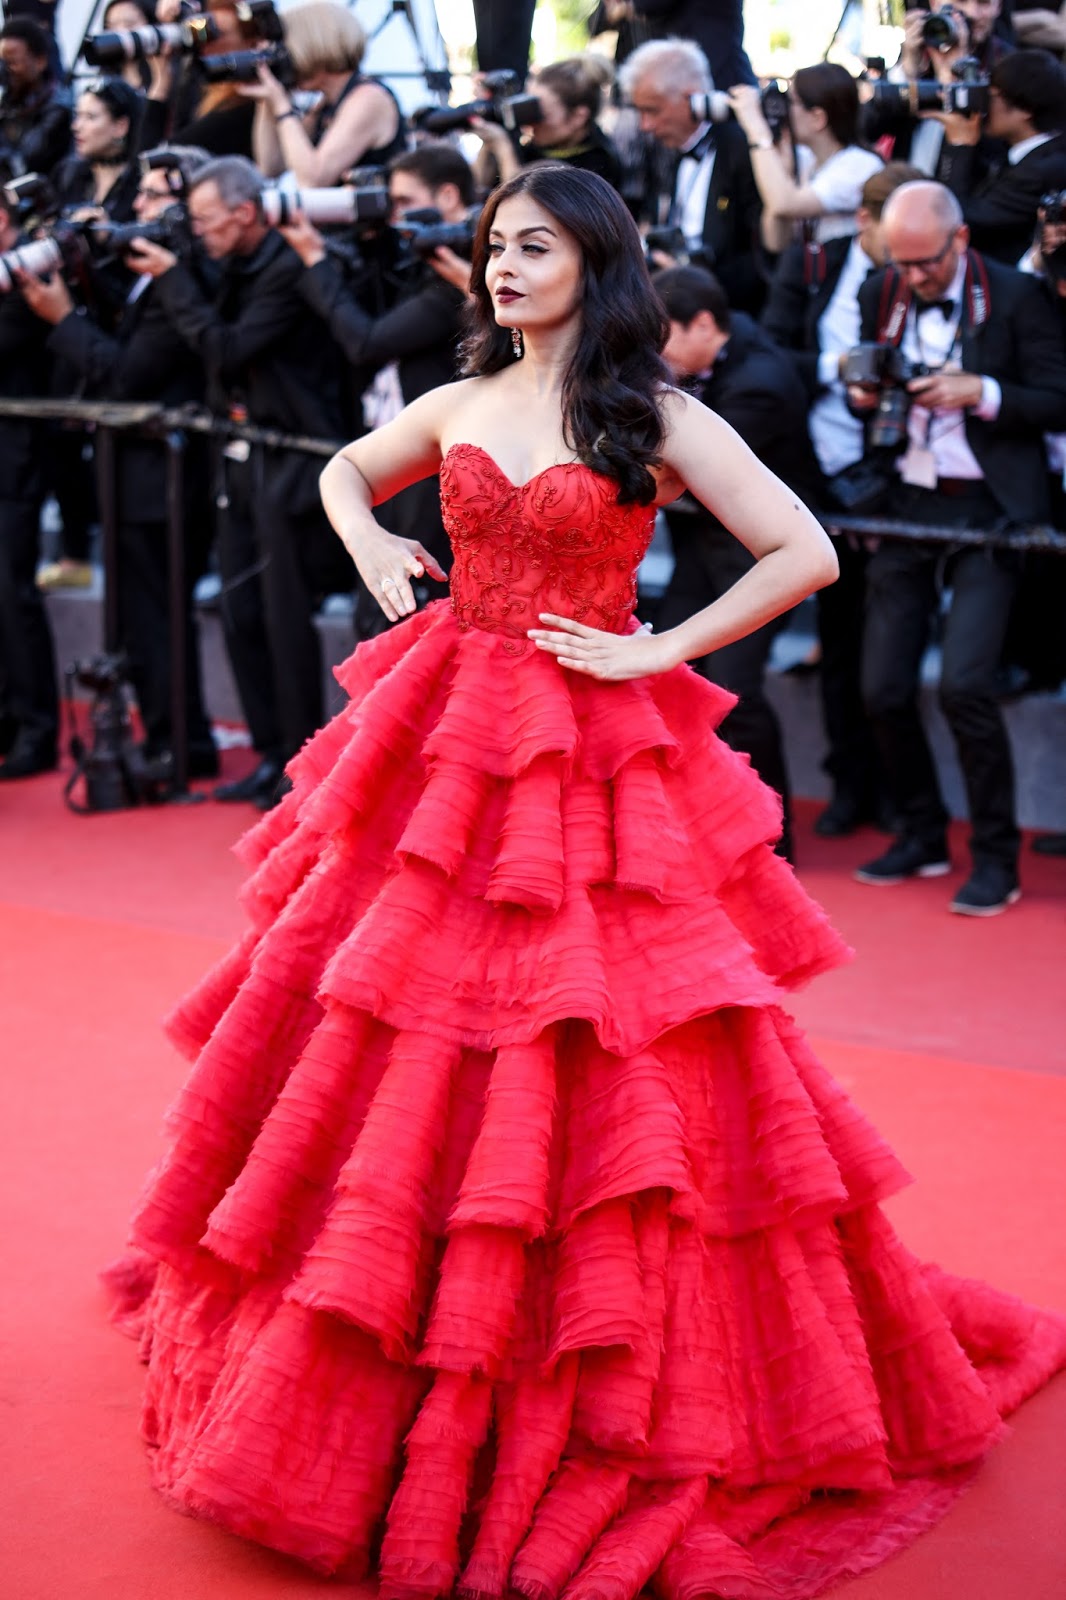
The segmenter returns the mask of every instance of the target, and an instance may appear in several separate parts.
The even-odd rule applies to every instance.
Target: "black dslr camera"
[[[154,25],[146,24],[132,29],[112,31],[86,36],[81,47],[81,53],[88,65],[108,70],[119,70],[128,62],[156,57],[167,50],[174,54],[199,55],[207,44],[218,37],[219,29],[215,20],[183,0],[181,19],[175,23]]]
[[[410,253],[419,260],[427,260],[438,247],[446,247],[467,260],[471,259],[478,215],[473,214],[456,223],[446,223],[438,210],[432,207],[407,210],[391,225]]]
[[[871,450],[899,451],[907,443],[907,424],[913,398],[905,387],[912,379],[929,375],[930,370],[925,363],[909,361],[898,347],[870,342],[860,344],[845,355],[841,377],[845,386],[857,386],[877,393],[878,403],[870,421],[868,441]]]
[[[872,83],[872,98],[875,103],[915,115],[925,111],[956,113],[970,117],[986,116],[989,110],[989,79],[981,76],[981,69],[975,58],[965,57],[953,64],[952,73],[956,81],[950,84],[943,84],[935,79],[912,80],[900,83],[882,79]]]
[[[542,120],[543,112],[537,97],[520,93],[521,81],[513,72],[501,70],[482,74],[482,81],[488,93],[485,98],[453,107],[429,108],[416,113],[413,120],[419,131],[440,135],[470,127],[470,117],[477,117],[502,126],[512,133],[520,127],[530,126]]]
[[[196,67],[208,83],[234,82],[253,83],[257,80],[259,65],[265,65],[286,88],[293,89],[296,84],[296,70],[285,44],[283,22],[272,0],[241,0],[235,7],[243,35],[253,43],[250,49],[211,55],[200,55]]]
[[[766,121],[776,143],[783,128],[787,126],[789,117],[788,85],[778,80],[771,80],[760,90],[760,104]],[[691,114],[697,124],[702,122],[719,123],[733,119],[733,114],[727,93],[717,90],[690,95]]]
[[[957,48],[969,46],[970,30],[967,17],[951,5],[945,5],[934,13],[931,8],[930,0],[904,0],[905,12],[922,12],[926,14],[921,29],[921,40],[926,49],[944,52]]]
[[[117,811],[139,805],[161,803],[169,797],[174,783],[173,760],[169,753],[153,760],[146,758],[134,739],[128,681],[128,661],[124,655],[103,654],[71,664],[66,673],[67,697],[72,699],[75,684],[92,692],[89,743],[76,734],[69,743],[75,767],[64,791],[69,807],[80,813]],[[73,791],[80,778],[84,787],[84,802],[74,800]]]

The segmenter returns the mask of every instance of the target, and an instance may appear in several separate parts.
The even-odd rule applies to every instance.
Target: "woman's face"
[[[129,120],[124,117],[114,117],[101,99],[91,92],[85,92],[79,100],[73,123],[74,144],[78,155],[85,160],[98,161],[121,158],[124,142],[129,132]]]
[[[535,81],[531,89],[541,105],[543,116],[531,129],[533,139],[537,144],[545,146],[560,145],[579,136],[587,126],[590,119],[588,107],[580,107],[572,111],[567,109],[557,93],[552,89]]]
[[[583,264],[580,248],[571,234],[543,207],[525,193],[502,201],[497,210],[489,237],[486,285],[492,300],[498,325],[532,331],[559,329],[578,315],[582,294]]]
[[[103,17],[103,26],[106,31],[118,31],[131,30],[148,25],[148,16],[134,0],[115,0],[106,10]]]

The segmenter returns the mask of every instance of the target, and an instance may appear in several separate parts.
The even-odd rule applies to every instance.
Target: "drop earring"
[[[517,328],[513,328],[511,335],[513,351],[516,359],[521,359],[524,353],[524,347],[522,331]]]

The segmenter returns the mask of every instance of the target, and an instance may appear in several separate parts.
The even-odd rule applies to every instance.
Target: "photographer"
[[[353,14],[332,0],[311,0],[284,13],[285,44],[292,61],[297,87],[322,94],[322,106],[302,117],[292,105],[288,90],[266,66],[259,67],[259,84],[243,88],[241,92],[260,101],[253,138],[256,163],[269,177],[290,170],[299,184],[326,188],[339,182],[343,173],[357,165],[385,165],[406,148],[406,127],[397,101],[387,85],[359,71],[366,45],[365,31]]]
[[[809,237],[821,244],[829,239],[853,234],[863,183],[882,166],[879,156],[858,143],[858,93],[855,81],[842,65],[823,63],[795,72],[788,93],[790,137],[795,143],[795,177],[790,171],[787,156],[792,146],[777,143],[763,111],[759,91],[744,84],[730,90],[730,104],[739,125],[747,137],[755,181],[763,202],[762,233],[766,248],[775,254],[791,242],[793,222],[805,222]]]
[[[75,154],[60,164],[53,177],[59,202],[64,206],[94,207],[117,223],[131,220],[140,177],[136,157],[139,148],[144,97],[120,77],[105,77],[91,83],[79,95],[73,126]]]
[[[774,340],[789,353],[805,387],[810,404],[808,424],[820,474],[817,502],[829,509],[852,514],[877,510],[885,479],[866,461],[863,423],[848,407],[840,373],[843,357],[860,341],[859,290],[869,275],[885,264],[881,219],[884,205],[896,188],[923,175],[904,163],[889,163],[864,183],[855,237],[832,239],[813,254],[808,245],[796,242],[781,256],[761,323]],[[864,823],[882,819],[883,790],[872,732],[862,704],[860,686],[867,550],[859,541],[834,539],[840,572],[837,582],[819,591],[816,600],[821,655],[818,676],[827,749],[825,768],[833,782],[831,802],[814,823],[820,837],[847,837]]]
[[[49,175],[70,148],[71,108],[69,93],[56,82],[50,63],[49,36],[31,20],[16,18],[6,21],[0,31],[0,56],[5,82],[0,100],[0,176],[13,177],[32,172]]]
[[[217,291],[209,297],[192,267],[159,244],[139,242],[130,253],[133,265],[157,280],[154,292],[173,326],[206,366],[209,402],[222,414],[291,432],[334,440],[342,434],[338,353],[298,293],[303,270],[296,255],[261,217],[262,176],[242,157],[216,158],[196,173],[189,187],[188,206],[193,233],[221,271]],[[221,799],[249,799],[266,809],[277,800],[282,766],[323,722],[320,646],[312,615],[323,594],[352,588],[351,568],[321,513],[317,460],[302,453],[253,447],[236,440],[226,451],[226,492],[231,506],[219,537],[218,558],[224,588],[223,621],[232,665],[260,764],[248,779],[215,791]]]
[[[979,136],[979,120],[952,114],[943,117],[948,158],[943,179],[960,200],[975,248],[1000,261],[1016,265],[1030,247],[1042,194],[1066,187],[1066,138],[1062,131],[1066,107],[1066,69],[1046,51],[1026,49],[1010,53],[991,70],[989,90],[989,110],[983,126],[989,136],[1003,140],[1007,147],[1007,163],[981,182],[975,177],[974,158]]]
[[[35,581],[41,507],[44,496],[44,438],[39,424],[0,417],[0,691],[9,746],[0,769],[0,780],[15,779],[54,769],[57,763],[58,703],[53,642],[47,612]],[[0,393],[6,399],[21,400],[46,394],[49,361],[45,347],[46,329],[30,311],[16,287],[0,297]],[[0,251],[7,252],[25,242],[0,190]]]
[[[617,151],[597,121],[602,109],[604,88],[610,84],[612,75],[606,60],[591,54],[551,63],[534,75],[529,89],[540,104],[540,119],[529,126],[529,138],[516,144],[505,127],[481,118],[471,119],[471,124],[496,160],[501,182],[514,175],[521,167],[538,160],[553,160],[594,172],[617,189],[622,183],[622,165]]]
[[[678,264],[670,259],[684,257],[715,272],[733,308],[758,311],[766,289],[756,260],[761,203],[752,172],[746,137],[735,121],[710,122],[708,99],[714,87],[706,58],[696,45],[680,39],[643,44],[629,56],[620,72],[620,84],[630,105],[639,113],[641,130],[676,157],[669,193],[655,196],[645,220],[675,236],[674,248],[652,255],[658,265]]]
[[[323,320],[349,363],[369,375],[395,361],[404,404],[455,378],[465,295],[442,276],[435,262],[436,252],[410,257],[401,275],[394,305],[376,315],[366,309],[336,254],[329,253],[319,232],[304,219],[281,231],[307,268],[299,285],[304,299]],[[469,226],[474,193],[473,174],[460,153],[449,144],[432,141],[393,161],[388,172],[393,225],[403,226],[405,214],[432,207],[445,225]],[[386,525],[396,534],[421,540],[446,570],[451,554],[441,518],[437,480],[435,476],[409,488],[385,508]]]
[[[653,284],[669,320],[670,334],[662,355],[679,381],[734,428],[761,461],[807,500],[814,489],[806,424],[807,401],[802,384],[789,359],[747,315],[732,312],[721,288],[712,275],[697,267],[680,267],[654,274]],[[709,679],[739,696],[739,703],[722,722],[719,733],[733,748],[747,753],[758,775],[781,796],[785,814],[781,852],[791,859],[789,786],[780,727],[764,691],[764,674],[772,642],[781,625],[780,618],[693,664]],[[665,510],[675,557],[675,568],[655,624],[661,631],[675,626],[724,594],[754,563],[753,557],[712,515],[685,495]]]
[[[855,353],[882,375],[849,390],[853,404],[876,414],[882,442],[887,429],[903,436],[887,512],[906,522],[979,528],[1046,521],[1049,511],[1042,434],[1066,427],[1066,349],[1060,320],[1041,283],[972,251],[956,197],[941,185],[924,181],[897,189],[883,213],[883,235],[890,267],[865,282],[860,291],[863,339],[878,346]],[[951,589],[951,606],[943,622],[940,702],[953,734],[967,790],[973,863],[971,875],[950,904],[954,912],[987,917],[1018,899],[1018,832],[1011,753],[996,692],[996,675],[1016,583],[1016,560],[1002,549],[899,541],[884,541],[870,559],[863,671],[864,695],[902,832],[887,852],[858,870],[862,883],[888,884],[949,871],[947,817],[917,704],[921,665],[941,584]]]
[[[888,80],[895,85],[934,80],[944,83],[958,82],[954,69],[968,62],[979,81],[987,78],[993,66],[1012,49],[994,32],[1000,11],[1000,0],[958,0],[954,5],[945,0],[906,0],[904,36],[899,62],[888,72]],[[943,182],[944,131],[934,112],[913,113],[906,104],[895,98],[884,100],[876,97],[864,106],[859,126],[866,143],[889,148],[892,159],[906,161]],[[981,139],[977,157],[982,171],[994,163],[1002,151],[992,140]],[[931,33],[940,43],[927,45],[922,37]]]
[[[126,652],[146,736],[144,755],[164,773],[172,753],[166,482],[164,445],[120,432],[115,441],[115,476],[118,543],[118,605],[121,648]],[[87,397],[125,402],[154,401],[170,407],[203,400],[202,364],[169,323],[150,277],[135,279],[113,335],[77,310],[61,274],[44,281],[23,274],[19,282],[28,305],[52,327],[49,350],[82,378]],[[190,777],[216,776],[218,761],[202,702],[197,641],[192,615],[192,588],[205,567],[211,526],[206,454],[202,441],[193,439],[185,452],[183,477],[186,514],[186,559],[187,767]],[[186,185],[207,162],[207,153],[177,148],[166,154],[168,165],[146,166],[134,204],[137,222],[151,224],[172,213]]]

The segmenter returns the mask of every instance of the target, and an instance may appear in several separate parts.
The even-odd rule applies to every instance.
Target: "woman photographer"
[[[322,95],[320,107],[302,116],[292,104],[289,91],[265,65],[259,68],[259,83],[241,88],[244,95],[260,102],[255,121],[253,144],[256,163],[269,178],[291,170],[299,184],[309,187],[332,187],[355,165],[385,165],[406,149],[406,126],[396,98],[384,84],[361,73],[360,66],[366,47],[366,31],[351,13],[331,0],[313,0],[284,13],[285,43],[294,67],[297,87]]]
[[[505,127],[478,117],[470,123],[496,161],[502,180],[515,175],[521,167],[539,160],[556,161],[596,173],[617,189],[621,185],[622,165],[617,150],[598,122],[604,95],[614,77],[608,60],[591,52],[586,55],[564,59],[546,66],[531,79],[529,92],[539,100],[541,119],[529,127],[529,139],[516,145]]]
[[[807,223],[812,239],[820,244],[831,238],[850,236],[857,231],[855,216],[864,183],[882,164],[878,156],[858,141],[859,100],[856,82],[844,67],[831,62],[797,70],[790,83],[789,102],[791,140],[783,135],[777,144],[762,107],[760,92],[749,85],[736,85],[728,95],[736,119],[748,139],[753,173],[764,205],[762,228],[764,245],[773,253],[784,249],[794,236],[793,222]],[[796,147],[796,173],[792,172],[789,157],[793,140]]]
[[[101,209],[112,221],[131,221],[138,184],[137,154],[144,108],[143,94],[119,77],[105,77],[91,83],[79,96],[73,123],[74,155],[59,163],[53,179],[58,198],[63,206],[86,206]]]

